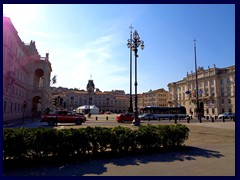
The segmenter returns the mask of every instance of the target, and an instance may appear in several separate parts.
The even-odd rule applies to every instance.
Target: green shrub
[[[25,139],[27,131],[26,129],[22,128],[21,128],[17,130],[12,129],[8,129],[4,130],[4,141],[3,145],[4,155],[5,160],[7,157],[10,158],[17,159],[21,159],[25,158],[25,157],[27,153],[27,144],[25,143]]]
[[[96,143],[96,147],[100,152],[104,152],[110,147],[111,137],[111,130],[110,128],[100,127],[95,127],[94,130],[94,141],[98,143]]]
[[[129,128],[120,126],[118,126],[113,128],[112,129],[112,136],[110,146],[112,150],[112,151],[117,152],[125,152],[127,151],[136,149],[135,136],[135,135],[134,131]]]
[[[80,159],[84,158],[101,157],[101,155],[108,153],[123,155],[135,152],[143,151],[146,152],[151,152],[151,150],[165,149],[169,149],[182,146],[185,141],[188,138],[189,130],[185,125],[178,124],[176,125],[164,125],[152,126],[154,125],[141,126],[137,129],[133,130],[126,127],[118,126],[113,128],[99,127],[90,127],[74,129],[61,129],[61,130],[45,128],[16,128],[14,129],[4,128],[3,156],[4,160],[9,159],[34,159],[51,158],[66,159],[73,158]]]
[[[58,136],[57,140],[56,138],[57,144],[56,152],[57,156],[64,157],[64,158],[73,156],[75,153],[75,149],[73,141],[74,140],[72,132],[73,132],[73,129],[62,129],[61,131],[57,131],[57,138]]]
[[[155,126],[149,125],[147,126],[140,126],[137,132],[136,133],[136,137],[137,145],[143,150],[151,149],[157,147],[158,145],[158,139],[159,137],[157,133],[157,127]]]
[[[175,130],[175,138],[174,140],[175,144],[173,145],[178,146],[179,146],[183,144],[185,141],[186,140],[188,139],[189,134],[189,130],[186,126],[181,124],[176,124],[178,125],[174,126]]]
[[[31,132],[27,138],[27,143],[29,147],[29,151],[32,152],[32,157],[35,158],[39,158],[51,156],[55,156],[57,148],[57,140],[58,138],[56,129],[38,128],[32,128],[34,129],[29,129],[29,132]]]
[[[175,146],[179,146],[183,144],[186,139],[187,141],[188,137],[189,129],[184,125],[178,124],[176,125],[161,125],[157,126],[157,133],[159,137],[159,145],[164,148],[167,148]]]
[[[87,150],[91,149],[90,148],[90,143],[88,137],[88,136],[85,129],[81,128],[77,129],[73,129],[71,130],[72,132],[72,141],[74,148],[75,146],[75,150],[77,154],[77,155],[81,156],[81,157],[86,155]]]

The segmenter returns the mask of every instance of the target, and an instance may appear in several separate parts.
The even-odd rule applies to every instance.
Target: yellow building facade
[[[167,107],[168,105],[168,91],[167,91],[162,88],[161,89],[153,90],[151,90],[148,92],[143,93],[142,97],[143,99],[143,103],[142,107],[147,106],[156,106]]]

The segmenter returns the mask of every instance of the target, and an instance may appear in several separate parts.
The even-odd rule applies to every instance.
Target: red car
[[[85,122],[86,122],[86,118],[83,114],[70,112],[71,111],[59,110],[61,111],[56,111],[50,112],[46,114],[42,115],[42,119],[41,122],[47,122],[50,126],[57,125],[57,123],[77,123],[75,124],[80,125]]]
[[[126,121],[133,121],[134,117],[134,115],[129,113],[121,113],[123,114],[118,114],[116,118],[116,120],[119,124],[120,122],[123,123]]]

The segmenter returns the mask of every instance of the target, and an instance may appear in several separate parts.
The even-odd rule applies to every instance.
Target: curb
[[[35,118],[34,121],[31,117],[30,119],[25,119],[23,123],[22,120],[23,119],[17,119],[8,123],[5,122],[5,124],[3,124],[3,128],[14,127],[20,126],[21,125],[28,124],[38,121],[40,121],[40,118]]]

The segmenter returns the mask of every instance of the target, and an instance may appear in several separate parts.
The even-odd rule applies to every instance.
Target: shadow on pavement
[[[87,162],[83,162],[72,164],[67,164],[55,166],[48,166],[34,167],[26,169],[21,169],[4,172],[4,176],[80,176],[89,174],[100,175],[107,171],[106,164],[110,164],[114,166],[138,166],[141,164],[147,164],[152,162],[163,163],[167,162],[167,163],[171,162],[180,161],[182,162],[187,161],[192,161],[199,157],[208,158],[220,158],[224,156],[220,152],[188,146],[184,151],[172,152],[158,153],[143,155],[130,156],[119,158],[100,160],[94,160]]]

